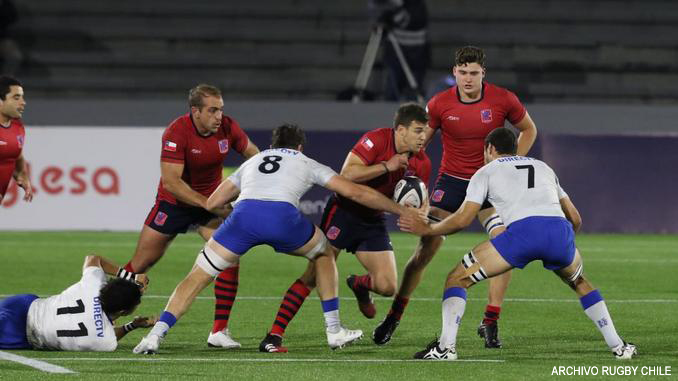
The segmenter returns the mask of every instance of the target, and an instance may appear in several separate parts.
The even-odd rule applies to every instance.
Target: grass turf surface
[[[440,332],[440,300],[445,275],[471,247],[485,239],[484,235],[464,233],[449,237],[428,268],[390,344],[380,347],[371,342],[371,332],[390,307],[390,299],[377,298],[378,317],[370,321],[362,317],[344,281],[349,274],[365,272],[352,254],[342,253],[338,261],[340,279],[341,317],[344,325],[365,331],[365,339],[336,353],[326,346],[322,311],[314,293],[288,327],[284,343],[291,352],[286,354],[258,353],[258,345],[272,323],[284,292],[305,267],[305,260],[274,253],[269,247],[260,247],[245,255],[241,263],[239,291],[229,326],[233,335],[244,347],[238,350],[207,349],[206,338],[211,327],[213,312],[212,287],[206,289],[190,310],[170,332],[161,346],[161,353],[154,356],[135,356],[130,351],[147,331],[139,329],[124,337],[115,353],[8,351],[26,357],[39,359],[76,371],[77,375],[50,375],[16,363],[0,360],[0,379],[201,379],[225,378],[234,379],[375,379],[408,380],[435,377],[472,379],[549,379],[554,366],[597,366],[600,374],[603,366],[638,365],[638,376],[642,366],[671,366],[672,378],[678,374],[678,286],[675,275],[678,268],[678,237],[667,235],[583,235],[577,238],[587,275],[604,295],[620,336],[638,345],[639,356],[631,362],[622,363],[615,360],[592,323],[583,313],[576,297],[559,279],[536,263],[514,273],[500,320],[500,334],[505,348],[500,350],[485,350],[475,331],[485,306],[487,282],[471,289],[457,344],[460,360],[500,360],[504,362],[461,361],[457,362],[406,362]],[[42,296],[58,293],[79,279],[83,256],[96,252],[123,264],[130,258],[136,245],[137,233],[85,232],[2,232],[0,236],[0,295],[35,293]],[[175,286],[189,270],[202,243],[195,233],[178,237],[165,256],[150,272],[151,286],[136,314],[159,314]],[[392,234],[399,271],[418,242],[415,237],[403,234]]]

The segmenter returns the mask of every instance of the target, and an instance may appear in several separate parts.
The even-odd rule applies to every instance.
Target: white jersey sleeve
[[[557,191],[558,189],[558,196],[559,200],[569,197],[568,195],[561,186],[557,177],[556,175],[556,183],[558,186]]]
[[[307,157],[299,151],[283,148],[264,150],[246,161],[230,178],[240,189],[240,194],[235,203],[247,199],[270,201],[281,201],[288,202],[297,207],[303,194],[315,184],[323,186],[336,174],[334,170]]]
[[[105,274],[100,267],[87,267],[83,272],[81,280],[58,295],[47,298],[36,299],[29,308],[27,319],[27,338],[34,348],[39,349],[74,351],[114,351],[117,346],[117,341],[112,323],[102,309],[99,294],[107,279]]]
[[[482,205],[487,198],[488,192],[489,180],[487,172],[485,169],[487,167],[483,167],[475,173],[472,177],[467,188],[465,200],[463,201],[470,201]]]
[[[567,195],[558,184],[558,180],[553,170],[542,161],[527,157],[513,156],[499,158],[488,164],[476,173],[473,177],[467,191],[467,198],[475,202],[481,202],[482,191],[486,189],[487,200],[493,205],[507,226],[516,221],[530,216],[546,216],[565,217],[559,201],[563,197]],[[483,186],[483,179],[486,179],[487,185]]]

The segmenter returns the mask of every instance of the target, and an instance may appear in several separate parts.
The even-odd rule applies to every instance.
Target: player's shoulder
[[[224,132],[229,133],[234,126],[239,127],[237,121],[231,117],[225,114],[222,116],[221,127],[224,131]]]
[[[376,145],[380,146],[387,145],[392,138],[393,134],[393,129],[388,127],[379,128],[368,131],[364,134],[359,143],[366,148],[370,149]]]
[[[457,91],[457,87],[456,85],[449,88],[439,92],[434,95],[429,101],[427,105],[428,109],[433,108],[441,104],[458,103]]]
[[[178,117],[171,122],[166,128],[165,132],[180,133],[178,132],[184,133],[188,131],[192,128],[192,123],[191,119],[190,114],[187,113]]]
[[[484,96],[489,99],[502,99],[500,100],[506,99],[510,97],[516,97],[515,93],[507,88],[503,87],[487,82],[484,83],[485,86],[484,91]]]

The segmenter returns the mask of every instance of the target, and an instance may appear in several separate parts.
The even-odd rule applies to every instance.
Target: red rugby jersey
[[[443,149],[443,154],[440,172],[464,179],[470,179],[475,172],[484,164],[483,154],[484,140],[491,131],[504,126],[506,120],[514,125],[521,121],[526,114],[526,110],[515,94],[504,88],[484,82],[481,95],[478,101],[467,103],[462,102],[456,86],[436,94],[429,102],[427,106],[429,117],[429,127],[441,130]]]
[[[10,123],[9,127],[0,126],[0,198],[4,195],[8,187],[14,171],[17,159],[21,154],[25,138],[25,130],[23,124],[20,119],[12,119]]]
[[[368,132],[362,136],[352,149],[351,152],[361,158],[364,164],[368,166],[376,164],[388,160],[397,153],[395,145],[394,128],[380,128]],[[418,154],[410,156],[407,169],[403,169],[393,172],[385,173],[364,183],[366,185],[373,188],[388,197],[392,198],[396,183],[405,176],[417,176],[428,186],[429,179],[431,168],[431,164],[430,160],[423,149]],[[345,198],[338,196],[339,205],[343,208],[353,211],[357,214],[364,216],[375,216],[382,212],[369,208]]]
[[[241,154],[246,148],[248,143],[248,137],[235,120],[224,115],[220,127],[217,132],[208,136],[201,136],[198,132],[189,113],[178,118],[169,125],[163,134],[162,141],[161,161],[166,162],[184,164],[182,179],[194,190],[208,197],[221,183],[223,162],[231,148]],[[174,197],[170,192],[164,189],[161,180],[158,188],[157,199],[169,202],[173,204],[185,205]]]

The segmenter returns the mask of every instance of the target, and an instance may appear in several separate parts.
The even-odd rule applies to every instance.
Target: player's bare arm
[[[255,155],[259,153],[260,151],[258,148],[252,141],[248,139],[248,142],[246,147],[244,151],[242,152],[242,156],[248,159]]]
[[[31,183],[28,174],[27,165],[22,153],[20,154],[16,161],[13,176],[18,186],[24,189],[25,194],[24,195],[23,200],[28,202],[32,201],[33,195],[33,191]]]
[[[521,156],[526,156],[529,151],[534,143],[536,139],[537,135],[537,129],[535,124],[532,120],[528,112],[526,111],[525,115],[521,121],[515,124],[514,127],[519,130],[519,134],[517,142],[517,154]]]
[[[237,197],[240,192],[240,190],[234,183],[227,179],[226,178],[219,186],[210,196],[207,200],[206,205],[206,209],[211,212],[218,211],[221,209],[226,207],[227,203],[231,202]]]
[[[575,232],[578,232],[580,228],[582,223],[582,219],[578,211],[575,206],[572,202],[569,197],[565,197],[560,200],[560,204],[563,211],[568,221],[570,221],[572,225]]]
[[[114,327],[115,336],[118,341],[124,337],[128,333],[135,329],[140,328],[151,328],[157,321],[159,317],[153,316],[148,317],[144,316],[135,316],[133,320],[126,324]]]
[[[175,198],[187,204],[199,207],[206,208],[207,197],[206,197],[192,189],[182,178],[184,167],[184,163],[177,163],[161,162],[161,179],[163,187],[169,191]]]
[[[397,154],[393,156],[387,161],[371,165],[366,165],[360,157],[354,153],[350,152],[347,156],[340,174],[348,180],[356,182],[364,182],[388,173],[407,167],[408,161],[407,156],[403,154]]]
[[[148,288],[149,279],[146,274],[131,274],[132,278],[126,278],[127,272],[121,273],[122,268],[108,259],[97,255],[89,255],[85,257],[83,265],[83,271],[89,267],[100,267],[107,275],[116,276],[120,276],[137,283],[141,288],[142,294]]]
[[[416,214],[416,208],[414,212],[405,207],[394,202],[377,191],[369,187],[354,183],[341,176],[334,175],[324,187],[354,201],[374,209],[381,210],[400,215],[409,214]]]
[[[462,205],[456,212],[448,216],[440,222],[428,225],[423,219],[409,216],[401,216],[398,221],[398,225],[401,230],[423,236],[431,236],[453,234],[469,226],[475,218],[480,209],[481,205],[470,201],[465,201]]]

